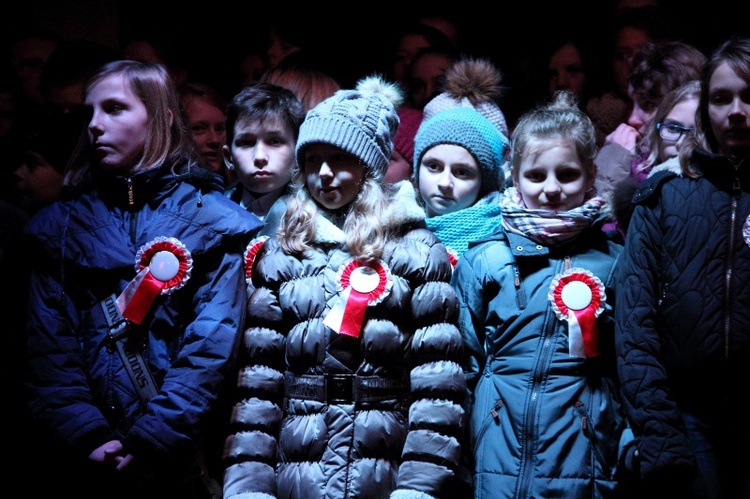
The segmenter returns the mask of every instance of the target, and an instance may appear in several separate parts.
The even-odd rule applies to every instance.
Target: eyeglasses
[[[660,136],[663,140],[671,142],[676,142],[686,133],[690,132],[694,130],[694,128],[684,127],[680,125],[675,124],[671,124],[659,122],[656,126]]]

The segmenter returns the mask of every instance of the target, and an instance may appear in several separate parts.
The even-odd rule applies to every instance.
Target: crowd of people
[[[387,67],[366,69],[358,62],[342,73],[321,62],[294,23],[270,23],[266,48],[244,53],[234,82],[208,80],[161,41],[134,36],[116,50],[41,30],[14,38],[0,86],[0,148],[2,152],[0,270],[13,290],[0,306],[7,349],[3,375],[10,411],[7,480],[24,477],[25,496],[248,499],[341,497],[407,499],[548,497],[750,499],[750,431],[744,421],[743,395],[748,394],[750,275],[750,38],[732,35],[706,50],[676,36],[654,1],[616,12],[608,60],[575,32],[554,33],[512,73],[487,55],[467,52],[461,27],[446,16],[417,16],[395,36]]]

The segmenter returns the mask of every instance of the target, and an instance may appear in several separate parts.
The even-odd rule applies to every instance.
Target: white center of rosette
[[[352,271],[349,279],[351,288],[356,291],[364,294],[369,293],[376,289],[380,282],[380,276],[373,268],[366,266],[360,266]]]
[[[155,253],[149,264],[149,270],[154,277],[160,281],[165,282],[169,281],[177,275],[179,271],[179,260],[174,254],[168,251],[160,251]]]
[[[592,298],[592,292],[588,285],[580,281],[573,281],[566,284],[563,288],[561,294],[561,298],[564,304],[571,310],[583,310],[591,304]]]

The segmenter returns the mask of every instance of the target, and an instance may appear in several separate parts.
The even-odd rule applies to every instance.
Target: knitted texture
[[[393,147],[392,138],[395,134],[399,125],[399,120],[394,103],[384,93],[365,93],[359,90],[339,90],[332,96],[326,99],[309,111],[300,128],[296,151],[296,156],[299,167],[304,169],[304,151],[311,143],[326,143],[340,148],[357,157],[377,174],[382,177],[388,166]]]
[[[480,198],[490,192],[500,189],[504,181],[504,174],[502,166],[505,152],[508,145],[508,139],[499,133],[492,123],[472,107],[464,107],[445,110],[424,121],[418,131],[415,141],[414,162],[414,178],[418,185],[419,166],[426,151],[437,145],[444,144],[451,144],[463,147],[474,157],[481,171],[481,181]]]
[[[440,93],[424,106],[424,121],[438,113],[445,110],[456,108],[474,108],[492,123],[501,134],[508,136],[508,129],[505,117],[498,105],[493,102],[487,101],[473,104],[465,97],[458,100],[450,94],[446,93]]]
[[[500,193],[493,193],[485,198],[480,199],[477,203],[467,208],[442,215],[426,218],[428,228],[434,233],[449,250],[453,249],[459,257],[468,249],[469,242],[478,240],[499,230],[502,222],[501,207],[499,201]]]
[[[393,140],[394,144],[394,149],[398,151],[410,164],[413,164],[415,142],[415,137],[423,118],[423,114],[420,110],[409,108],[402,108],[398,113],[400,120],[400,124],[397,132]]]

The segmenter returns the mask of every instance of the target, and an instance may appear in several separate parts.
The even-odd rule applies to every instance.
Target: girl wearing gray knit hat
[[[300,129],[296,152],[298,168],[294,176],[295,188],[277,234],[250,244],[245,269],[253,288],[248,302],[247,329],[240,357],[239,385],[242,396],[235,407],[231,423],[236,432],[226,440],[225,498],[269,498],[388,497],[392,499],[466,497],[466,484],[458,480],[460,464],[465,382],[461,367],[462,345],[456,324],[457,298],[449,283],[452,269],[446,249],[425,226],[425,216],[409,181],[390,186],[383,183],[399,121],[396,111],[401,95],[399,88],[373,76],[360,82],[355,90],[341,90],[310,110]]]

